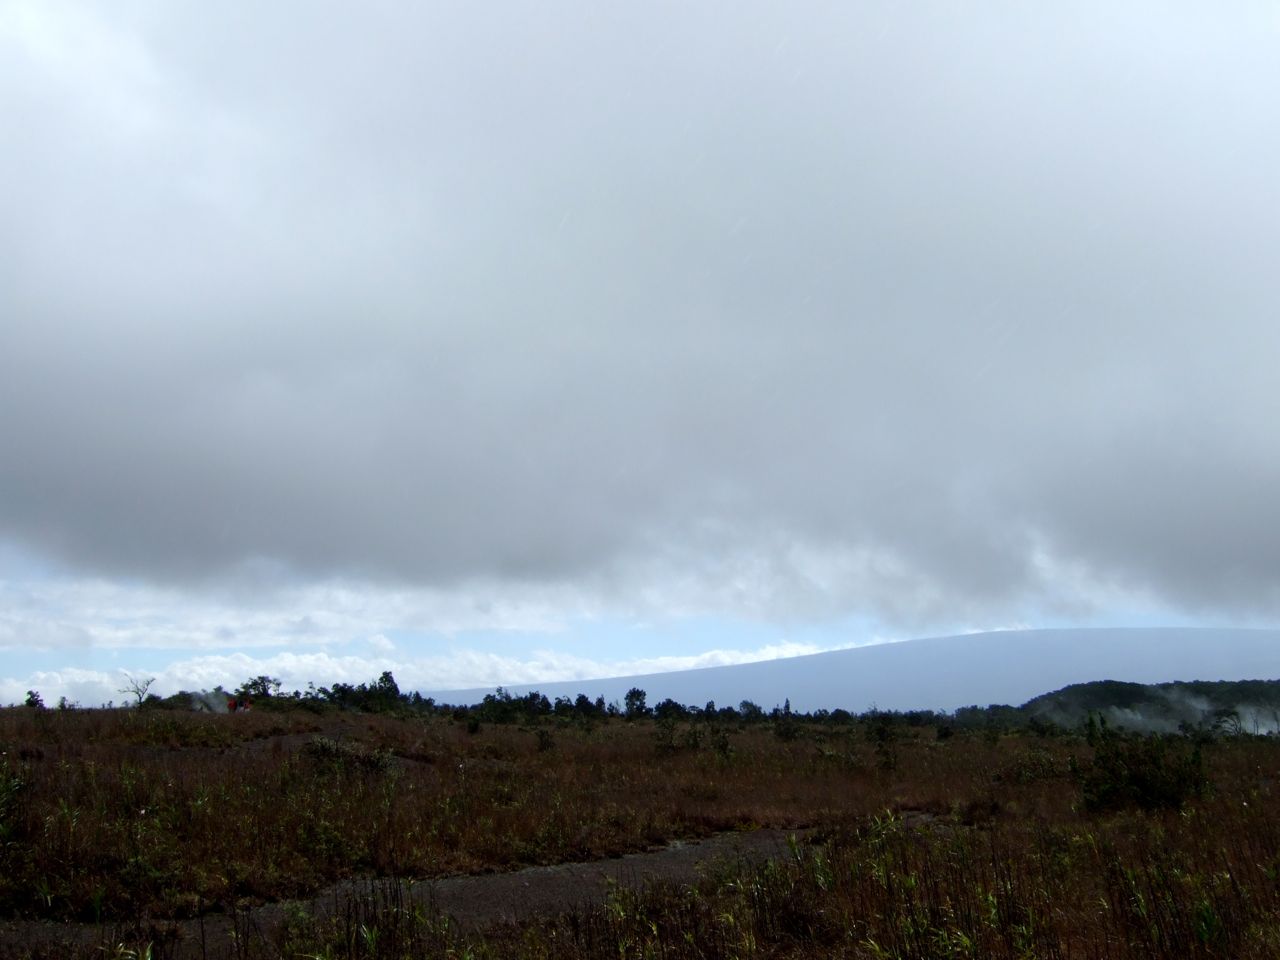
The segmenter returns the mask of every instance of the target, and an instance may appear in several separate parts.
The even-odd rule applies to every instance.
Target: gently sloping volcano
[[[747,699],[769,709],[789,698],[794,709],[941,709],[996,703],[1021,704],[1048,691],[1101,679],[1149,684],[1183,680],[1235,680],[1280,678],[1280,630],[1209,628],[1097,628],[1007,631],[905,641],[754,663],[648,675],[504,686],[516,696],[536,689],[549,697],[585,695],[620,701],[633,686],[645,690],[649,706],[669,698],[686,705],[735,705]],[[439,703],[476,703],[493,688],[431,692]]]

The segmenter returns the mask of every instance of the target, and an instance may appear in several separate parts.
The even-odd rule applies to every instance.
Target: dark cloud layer
[[[574,583],[617,596],[692,582],[778,615],[866,611],[909,623],[949,616],[995,619],[1029,604],[1083,610],[1108,591],[1133,591],[1190,611],[1270,617],[1280,608],[1275,497],[1280,474],[1276,250],[1280,248],[1280,21],[1266,5],[817,5],[513,5],[508,8],[134,3],[100,6],[14,5],[0,20],[0,536],[84,571],[182,584],[215,580],[265,560],[296,574],[439,586],[476,578]]]

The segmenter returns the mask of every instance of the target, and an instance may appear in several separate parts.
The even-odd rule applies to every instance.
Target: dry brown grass
[[[473,735],[452,719],[296,713],[213,716],[162,711],[0,710],[0,774],[11,787],[0,803],[0,908],[11,916],[88,920],[186,916],[255,900],[298,896],[347,875],[427,876],[596,858],[726,829],[816,826],[831,840],[818,866],[800,857],[789,878],[755,879],[777,897],[782,884],[827,919],[809,932],[834,956],[1088,956],[1266,955],[1257,944],[1272,942],[1280,869],[1280,838],[1272,793],[1280,768],[1280,746],[1266,739],[1215,743],[1204,755],[1213,792],[1180,812],[1093,814],[1084,809],[1073,762],[1087,763],[1093,751],[1079,738],[959,735],[939,742],[931,728],[901,728],[883,744],[864,726],[803,726],[795,739],[781,739],[768,725],[714,728],[700,722],[664,729],[650,721],[484,727]],[[753,952],[739,943],[724,956],[786,956],[795,930],[765,949],[766,929]],[[666,901],[626,906],[631,914],[676,909],[684,895],[668,892]],[[720,908],[741,913],[741,924],[771,923],[731,896]],[[921,954],[926,936],[941,943],[953,934],[954,945]],[[685,903],[689,923],[711,922]],[[580,930],[596,930],[602,919],[581,918]],[[1146,953],[1111,942],[1150,943]],[[1237,954],[1213,953],[1229,940]]]

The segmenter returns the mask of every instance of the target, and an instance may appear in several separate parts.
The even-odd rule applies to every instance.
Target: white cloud
[[[582,619],[728,617],[776,624],[866,617],[912,632],[1159,604],[1238,618],[1280,613],[1270,509],[1280,470],[1273,435],[1277,352],[1274,191],[1277,58],[1255,15],[1089,4],[1042,14],[831,3],[796,14],[767,3],[740,17],[636,5],[584,22],[579,4],[547,4],[495,19],[467,5],[299,10],[287,4],[0,3],[0,381],[21,414],[0,419],[0,538],[77,572],[30,578],[0,570],[0,650],[62,654],[193,651],[335,672],[394,662],[434,683],[496,682],[628,669],[625,663],[528,653],[513,659],[414,661],[396,631],[456,638],[479,629],[551,637]],[[733,650],[628,662],[634,670],[741,655]]]
[[[337,581],[249,590],[181,590],[127,582],[54,575],[0,580],[0,649],[74,649],[119,650],[142,649],[240,649],[325,647],[364,638],[380,652],[390,649],[386,631],[404,628],[447,636],[477,630],[549,634],[562,630],[569,615],[600,610],[569,589],[472,584],[452,590],[412,589]]]
[[[396,649],[395,643],[383,634],[378,634],[370,637],[365,641],[369,648],[375,652],[381,654],[389,654]]]
[[[114,672],[71,668],[36,672],[24,678],[0,678],[0,702],[20,702],[29,688],[39,690],[48,704],[62,695],[87,705],[128,700],[120,692],[129,677],[154,676],[153,692],[165,696],[181,690],[211,689],[217,685],[231,690],[250,677],[266,674],[281,680],[285,690],[305,689],[310,682],[323,687],[338,682],[368,682],[387,670],[392,671],[402,689],[425,691],[490,687],[647,674],[762,661],[846,648],[855,644],[825,645],[786,641],[750,649],[723,648],[690,655],[611,659],[574,656],[551,650],[539,650],[527,656],[508,656],[476,650],[457,650],[425,657],[392,656],[392,648],[383,656],[338,655],[326,650],[283,651],[263,656],[243,652],[194,657],[172,662],[157,671],[124,668]]]
[[[51,706],[61,697],[66,697],[69,701],[86,706],[96,706],[109,702],[123,702],[127,699],[119,692],[127,678],[122,674],[114,674],[103,671],[68,667],[55,670],[37,671],[24,678],[0,677],[0,703],[10,704],[21,703],[30,689],[40,693],[46,704]]]
[[[9,47],[10,56],[19,57],[31,65],[43,83],[61,87],[67,103],[75,104],[81,111],[80,122],[92,123],[98,134],[112,137],[141,135],[153,130],[157,121],[157,107],[165,87],[160,72],[145,47],[132,32],[115,30],[107,20],[97,15],[93,8],[50,0],[35,2],[11,2],[0,6],[0,43]]]

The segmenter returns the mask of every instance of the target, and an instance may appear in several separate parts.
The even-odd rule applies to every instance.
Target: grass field
[[[1146,740],[1093,730],[1093,735],[947,731],[884,719],[846,723],[541,719],[521,724],[477,724],[444,716],[293,710],[216,716],[171,710],[0,710],[0,916],[95,926],[103,935],[83,956],[165,956],[164,923],[203,915],[234,915],[256,903],[301,897],[343,878],[369,878],[368,893],[326,919],[295,911],[271,942],[232,942],[220,955],[296,957],[867,957],[1152,958],[1280,956],[1280,820],[1276,807],[1280,741],[1258,737]],[[805,828],[786,855],[767,864],[724,865],[692,885],[656,882],[639,891],[620,889],[604,904],[465,934],[446,919],[403,901],[387,878],[419,878],[602,858],[720,832]],[[66,956],[70,948],[9,942],[7,955]]]

